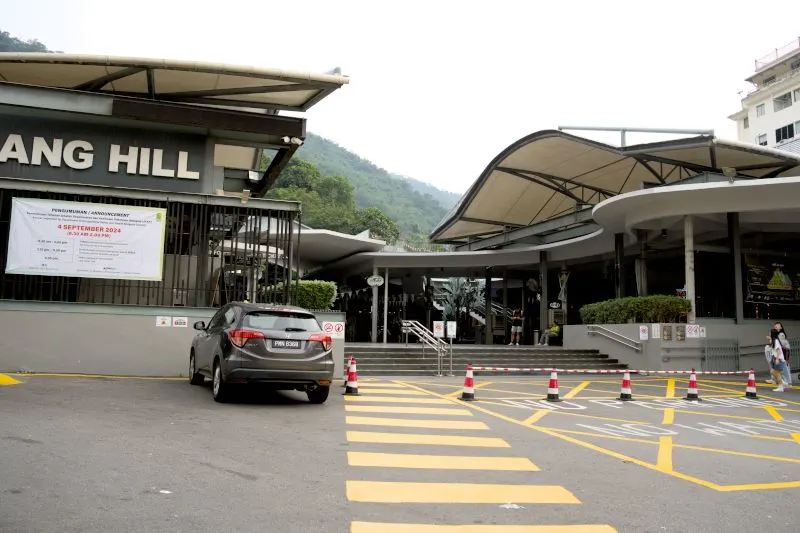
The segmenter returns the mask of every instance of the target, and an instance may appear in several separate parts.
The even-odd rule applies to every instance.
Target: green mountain
[[[377,207],[397,223],[402,233],[407,236],[423,234],[427,235],[441,220],[458,199],[458,195],[442,191],[422,182],[390,173],[331,141],[314,134],[308,134],[304,144],[297,152],[296,156],[317,166],[323,175],[336,176],[346,176],[353,185],[355,200],[358,208]]]
[[[8,32],[0,30],[0,52],[51,52],[44,44],[35,39],[25,41],[12,36]]]

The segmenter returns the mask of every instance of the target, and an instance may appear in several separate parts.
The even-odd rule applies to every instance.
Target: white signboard
[[[686,327],[686,335],[685,333],[686,338],[700,338],[700,326],[695,324],[687,324]]]
[[[172,327],[183,328],[187,328],[188,326],[188,317],[172,317]]]
[[[157,316],[156,319],[156,326],[159,327],[171,327],[172,323],[171,317],[167,316]]]
[[[433,324],[433,331],[434,337],[439,338],[443,338],[444,336],[445,323],[442,321],[434,321]]]
[[[321,324],[323,332],[331,336],[332,339],[345,339],[345,322],[323,322]]]
[[[706,327],[702,326],[700,326],[699,329],[699,337],[702,338],[706,338]]]
[[[446,325],[447,337],[451,338],[455,338],[456,337],[457,327],[457,322],[455,321],[447,321]]]
[[[639,340],[641,341],[645,341],[649,339],[649,329],[647,325],[640,325],[639,328]]]
[[[367,282],[370,287],[378,287],[383,285],[384,281],[384,280],[381,276],[377,275],[375,276],[371,276],[367,278]]]
[[[657,339],[661,338],[661,329],[660,324],[656,323],[651,325],[652,337],[652,338]]]
[[[166,210],[161,208],[137,207],[92,203],[84,203],[22,198],[13,198],[8,247],[6,273],[92,278],[161,281],[163,277],[163,257]]]

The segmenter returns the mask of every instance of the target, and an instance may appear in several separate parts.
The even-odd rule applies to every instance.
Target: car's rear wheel
[[[189,381],[191,385],[202,385],[204,382],[204,376],[196,371],[196,362],[194,352],[190,356]]]
[[[229,387],[225,382],[222,375],[221,367],[219,361],[215,361],[213,369],[212,388],[214,400],[221,403],[227,401],[229,396]]]
[[[319,386],[312,390],[306,390],[309,402],[313,404],[323,404],[327,399],[329,395],[330,390],[330,386]]]

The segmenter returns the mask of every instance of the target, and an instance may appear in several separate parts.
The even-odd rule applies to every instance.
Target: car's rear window
[[[286,311],[255,311],[247,314],[243,319],[243,327],[248,328],[262,330],[279,330],[283,331],[289,328],[296,330],[302,330],[312,332],[317,332],[321,331],[320,325],[314,316],[305,313]]]

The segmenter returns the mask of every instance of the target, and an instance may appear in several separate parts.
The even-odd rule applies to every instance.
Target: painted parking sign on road
[[[323,332],[330,335],[334,339],[344,339],[345,337],[344,333],[345,327],[345,322],[322,322],[322,328]]]

